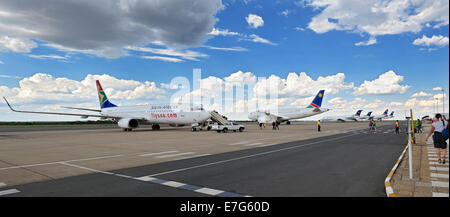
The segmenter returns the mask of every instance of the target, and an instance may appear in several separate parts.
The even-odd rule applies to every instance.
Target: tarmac
[[[60,130],[6,131],[0,132],[0,196],[381,196],[385,196],[383,180],[404,147],[407,138],[405,134],[396,135],[393,131],[393,121],[384,121],[377,124],[378,128],[376,133],[369,132],[367,122],[334,123],[322,123],[322,131],[318,133],[314,122],[296,122],[291,125],[280,125],[280,131],[275,131],[268,127],[261,129],[254,123],[247,124],[244,132],[217,133],[212,131],[203,131],[191,132],[189,127],[177,128],[163,127],[159,132],[148,129],[138,129],[132,132],[122,132],[119,128],[112,129]]]

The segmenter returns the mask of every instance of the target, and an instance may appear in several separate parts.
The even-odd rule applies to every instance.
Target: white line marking
[[[89,158],[79,159],[64,161],[60,161],[44,163],[34,164],[27,165],[15,166],[10,167],[0,168],[0,170],[14,169],[19,168],[31,167],[48,165],[65,163],[69,162],[73,162],[84,161],[102,159],[109,158],[120,157],[124,155],[113,155],[111,156],[106,156]]]
[[[241,141],[243,142],[238,142],[230,144],[228,145],[232,146],[236,145],[240,145],[248,143],[248,141]]]
[[[428,163],[431,165],[449,165],[449,164],[447,161],[445,164],[441,164],[437,162],[431,161]]]
[[[94,172],[110,175],[114,175],[114,173],[102,171],[94,169],[81,166],[73,164],[69,164],[69,163],[64,162],[62,163],[61,164],[74,167],[87,170]]]
[[[149,176],[142,176],[144,177],[134,178],[141,181],[151,181],[157,179]]]
[[[448,179],[449,178],[449,174],[445,174],[431,173],[431,177],[440,178],[447,178]]]
[[[447,167],[429,167],[430,170],[445,171],[449,171],[449,168]]]
[[[259,147],[263,147],[277,145],[282,143],[272,143],[274,144],[268,144],[262,145]]]
[[[195,192],[204,193],[204,194],[213,195],[217,195],[224,192],[224,191],[212,189],[210,188],[203,188],[195,190]]]
[[[2,187],[6,186],[6,184],[2,182],[0,182],[0,187]]]
[[[163,152],[151,153],[139,155],[142,157],[148,156],[152,156],[171,153],[179,152],[177,151],[173,150],[175,151],[167,151]]]
[[[195,154],[195,152],[184,152],[186,153],[181,153],[168,155],[156,156],[156,158],[166,158],[178,156],[193,154]]]
[[[184,171],[203,167],[219,164],[238,160],[264,155],[278,152],[297,148],[309,146],[315,144],[320,143],[337,140],[342,139],[347,137],[356,136],[354,135],[348,135],[344,136],[331,139],[323,140],[305,144],[279,149],[269,151],[240,157],[228,159],[200,165],[189,167],[173,170],[168,171],[150,175],[148,176],[155,176],[167,174]]]
[[[430,158],[431,157],[427,158],[430,160],[428,161],[438,161],[438,158]],[[445,159],[448,160],[448,157]]]
[[[245,146],[252,146],[264,144],[265,143],[254,143],[250,144],[246,144]]]
[[[160,184],[172,187],[179,187],[184,185],[186,184],[178,182],[172,181],[167,181],[169,182],[162,183]]]
[[[449,194],[447,193],[442,193],[432,192],[432,197],[449,197]]]
[[[431,181],[432,185],[432,186],[437,187],[441,187],[448,188],[449,186],[449,182],[432,181]]]
[[[21,192],[16,189],[10,189],[8,190],[0,191],[0,196],[2,196],[10,194],[18,193]]]
[[[174,159],[177,160],[188,159],[193,158],[205,156],[212,155],[210,154],[201,154],[197,155],[185,157]]]

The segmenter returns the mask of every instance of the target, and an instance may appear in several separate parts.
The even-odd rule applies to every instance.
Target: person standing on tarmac
[[[400,121],[396,120],[395,125],[395,130],[396,134],[399,134],[399,122]]]
[[[422,133],[421,127],[423,126],[421,126],[422,124],[420,120],[421,119],[417,119],[416,124],[416,132],[418,133]]]
[[[279,124],[280,124],[276,119],[275,124],[275,126],[278,131],[279,129]]]
[[[321,124],[319,119],[317,123],[318,128],[318,132],[322,131],[321,130]]]

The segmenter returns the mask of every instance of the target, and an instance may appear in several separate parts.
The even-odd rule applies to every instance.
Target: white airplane
[[[299,119],[308,117],[323,113],[324,112],[329,111],[329,109],[321,108],[322,101],[324,94],[324,90],[320,90],[310,105],[305,108],[280,108],[276,113],[272,113],[268,110],[263,112],[264,111],[256,111],[249,114],[248,118],[253,121],[257,121],[260,125],[264,123],[271,123],[277,121],[281,123],[282,122],[286,121],[287,124],[290,124],[290,120],[295,119]]]
[[[390,115],[383,119],[392,119],[394,116],[394,111],[392,111]]]
[[[201,107],[196,107],[189,104],[157,104],[128,106],[117,106],[109,101],[98,80],[96,82],[100,105],[100,109],[65,107],[66,108],[89,111],[99,112],[99,114],[88,114],[66,113],[49,112],[29,111],[21,111],[13,109],[5,97],[3,97],[11,110],[17,112],[43,114],[61,115],[80,116],[81,118],[96,117],[103,119],[109,119],[117,121],[119,127],[126,131],[132,131],[132,129],[136,128],[141,124],[151,124],[153,130],[160,130],[160,124],[168,124],[172,126],[183,126],[187,124],[191,124],[194,131],[199,123],[203,123],[211,117],[210,113]]]
[[[359,119],[363,120],[367,120],[371,118],[372,116],[371,115],[372,111],[369,112],[365,115],[360,116]]]
[[[385,119],[389,116],[387,115],[388,113],[388,109],[386,109],[382,115],[375,115],[371,117],[371,119],[376,120],[382,121],[380,120]]]
[[[330,121],[339,121],[343,122],[350,121],[358,121],[359,117],[360,119],[360,115],[362,111],[363,110],[358,110],[355,114],[351,115],[337,116],[327,116],[322,118],[321,121],[325,122]]]

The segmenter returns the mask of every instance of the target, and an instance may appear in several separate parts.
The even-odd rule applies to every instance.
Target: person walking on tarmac
[[[276,122],[272,122],[272,129],[275,130],[276,130]]]
[[[279,124],[280,124],[276,119],[275,124],[275,126],[278,131],[279,129]]]
[[[420,120],[421,119],[417,119],[416,124],[416,133],[422,133],[421,127],[423,126],[421,126],[422,124]]]
[[[399,134],[399,122],[400,121],[396,120],[395,125],[395,130],[396,134]]]
[[[318,131],[319,133],[321,130],[321,124],[319,119],[317,123]]]

